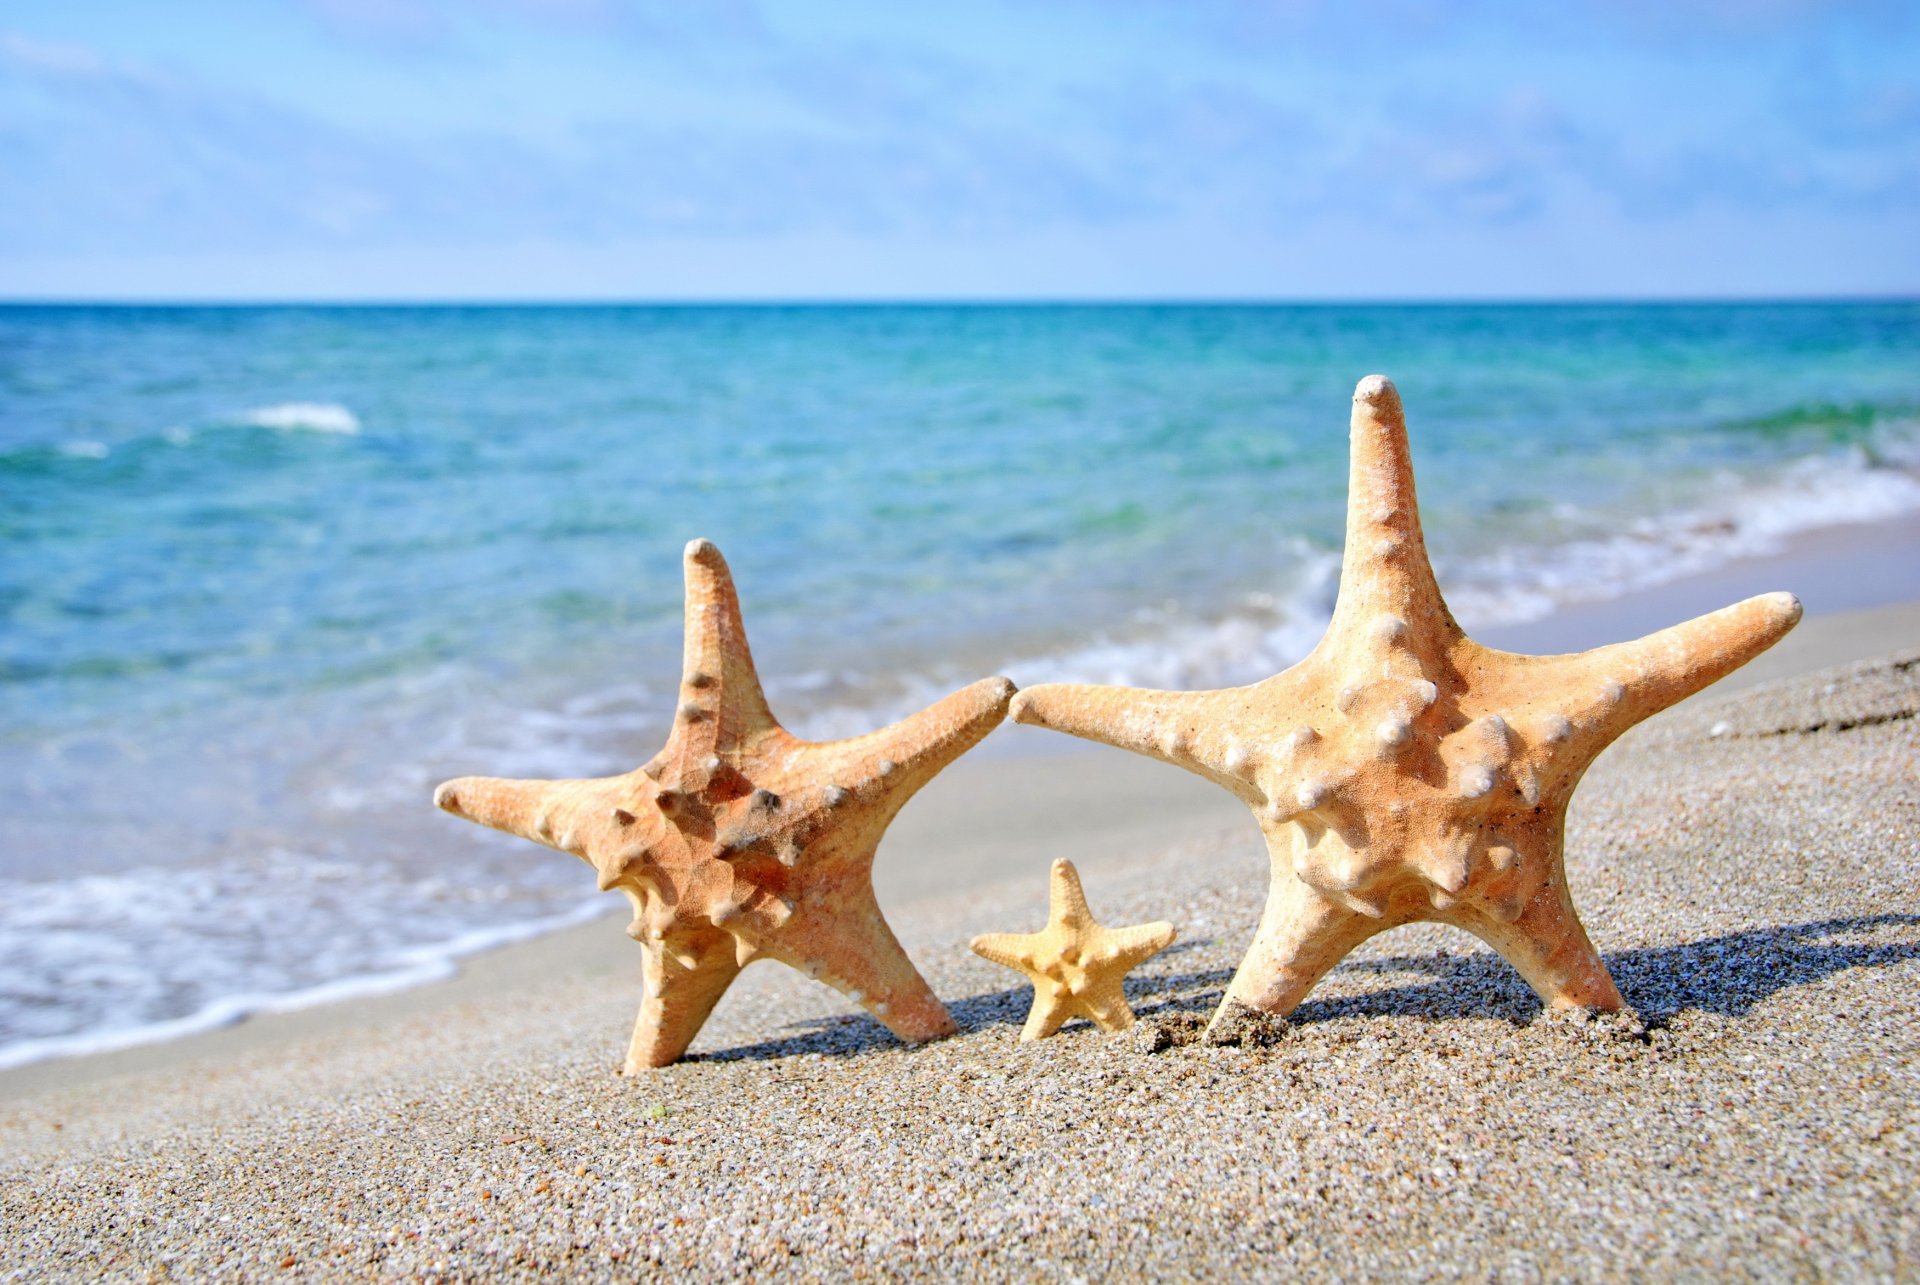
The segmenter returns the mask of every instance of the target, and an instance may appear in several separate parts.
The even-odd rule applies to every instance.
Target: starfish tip
[[[455,780],[442,783],[434,791],[433,802],[436,807],[456,815],[460,815],[460,806],[457,789],[461,781]]]
[[[1799,622],[1804,613],[1803,605],[1798,597],[1790,592],[1781,591],[1762,595],[1762,599],[1783,628],[1791,628]]]
[[[719,548],[711,540],[704,538],[697,538],[688,542],[684,550],[685,561],[711,566],[719,564],[723,561]]]
[[[1354,400],[1377,404],[1383,402],[1399,400],[1397,390],[1391,379],[1381,374],[1370,374],[1359,381],[1355,388]]]

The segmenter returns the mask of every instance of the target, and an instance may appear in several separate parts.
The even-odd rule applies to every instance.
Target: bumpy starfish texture
[[[1035,934],[985,934],[972,940],[972,949],[985,958],[1028,975],[1036,992],[1020,1040],[1035,1041],[1054,1033],[1070,1016],[1086,1016],[1107,1033],[1127,1029],[1136,1020],[1123,992],[1123,980],[1130,970],[1167,947],[1175,938],[1175,928],[1166,921],[1111,930],[1095,921],[1088,907],[1077,871],[1070,861],[1056,859],[1051,870],[1049,924]]]
[[[1465,637],[1440,595],[1424,546],[1401,402],[1390,380],[1372,375],[1359,383],[1353,401],[1348,522],[1338,601],[1328,631],[1309,657],[1273,678],[1235,690],[1173,692],[1067,685],[1036,685],[1015,698],[1014,718],[1160,758],[1216,782],[1249,804],[1268,842],[1272,881],[1261,924],[1214,1021],[1219,1023],[1235,1002],[1284,1017],[1347,952],[1384,928],[1434,919],[1472,931],[1505,957],[1551,1006],[1619,1009],[1622,999],[1574,911],[1562,868],[1563,825],[1569,797],[1593,758],[1628,728],[1719,679],[1773,644],[1798,621],[1802,608],[1790,593],[1762,595],[1640,639],[1579,654],[1534,657],[1495,651]]]
[[[905,1041],[919,1042],[949,1034],[956,1028],[883,919],[872,888],[872,863],[884,829],[912,795],[1002,721],[1014,688],[1004,677],[982,680],[884,730],[837,742],[805,743],[782,729],[769,709],[754,667],[729,569],[715,545],[698,539],[685,549],[686,623],[681,699],[666,748],[632,774],[591,780],[532,781],[466,777],[439,786],[434,802],[451,813],[579,856],[595,869],[602,890],[619,889],[636,912],[627,932],[644,946],[644,998],[624,1068],[629,1075],[679,1059],[742,966],[761,958],[776,959],[845,993]]]

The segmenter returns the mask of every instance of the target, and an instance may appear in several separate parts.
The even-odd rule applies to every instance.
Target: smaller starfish
[[[1177,932],[1167,921],[1110,930],[1097,922],[1089,910],[1076,867],[1063,859],[1052,862],[1049,921],[1045,929],[1035,934],[986,934],[975,937],[970,946],[980,956],[1025,974],[1034,982],[1034,1001],[1020,1038],[1024,1043],[1052,1035],[1070,1016],[1086,1016],[1105,1032],[1125,1031],[1136,1020],[1122,989],[1127,972],[1167,947]]]

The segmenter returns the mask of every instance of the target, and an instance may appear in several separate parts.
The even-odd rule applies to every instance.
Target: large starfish
[[[1165,921],[1110,930],[1093,919],[1075,866],[1062,858],[1051,867],[1049,922],[1041,932],[1030,934],[984,934],[974,938],[970,947],[982,957],[1028,975],[1034,986],[1034,999],[1020,1038],[1024,1043],[1052,1035],[1070,1016],[1085,1015],[1103,1031],[1118,1032],[1133,1025],[1135,1018],[1122,989],[1126,973],[1173,942],[1176,929]]]
[[[871,885],[875,850],[887,825],[912,795],[1002,721],[1014,688],[1004,677],[982,680],[884,730],[837,742],[802,742],[780,727],[767,706],[749,649],[728,565],[712,542],[696,539],[685,551],[686,615],[681,702],[666,747],[641,768],[622,776],[590,780],[520,781],[466,776],[439,786],[434,802],[456,815],[580,856],[598,871],[600,888],[625,892],[636,911],[628,932],[643,944],[645,994],[625,1065],[626,1074],[679,1059],[741,967],[762,957],[779,960],[844,992],[905,1041],[925,1041],[957,1029],[885,923]]]
[[[1418,919],[1466,928],[1502,954],[1550,1005],[1618,1009],[1623,1001],[1576,915],[1563,873],[1563,826],[1570,794],[1595,757],[1628,728],[1724,676],[1778,640],[1800,619],[1801,605],[1790,593],[1765,594],[1640,639],[1578,654],[1535,657],[1495,651],[1466,638],[1441,597],[1424,547],[1401,401],[1390,380],[1369,375],[1353,395],[1347,532],[1338,599],[1331,625],[1310,656],[1275,677],[1235,690],[1173,692],[1052,684],[1022,690],[1013,717],[1155,757],[1215,781],[1253,808],[1270,850],[1271,888],[1257,934],[1214,1019],[1218,1025],[1236,1003],[1284,1017],[1340,958],[1377,932]]]

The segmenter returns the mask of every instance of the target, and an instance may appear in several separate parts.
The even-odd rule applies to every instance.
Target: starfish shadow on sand
[[[1741,1018],[1777,992],[1820,981],[1852,967],[1882,967],[1920,959],[1920,915],[1882,913],[1742,930],[1686,943],[1609,952],[1604,958],[1631,1004],[1655,1024],[1687,1009]],[[1505,961],[1491,951],[1448,952],[1345,961],[1339,971],[1384,976],[1418,973],[1433,979],[1336,998],[1313,999],[1302,1004],[1290,1020],[1298,1025],[1353,1016],[1412,1015],[1432,1019],[1500,1016],[1522,1024],[1540,1014],[1542,1002]],[[1141,1007],[1142,1014],[1208,1010],[1217,998],[1210,989],[1225,983],[1232,971],[1225,968],[1149,980],[1169,998]],[[1847,936],[1878,931],[1880,941],[1848,941]],[[1901,931],[1897,940],[1884,940],[1889,930]]]
[[[1880,968],[1920,959],[1920,914],[1882,913],[1741,930],[1686,943],[1609,952],[1605,958],[1632,1005],[1656,1026],[1687,1009],[1741,1019],[1778,992],[1819,982],[1851,968]],[[1500,1017],[1522,1025],[1540,1014],[1542,1002],[1511,967],[1491,951],[1445,952],[1345,961],[1340,971],[1385,976],[1417,972],[1432,979],[1344,997],[1308,1000],[1291,1017],[1296,1025],[1346,1017],[1418,1016],[1429,1019]],[[792,1024],[796,1034],[692,1056],[694,1062],[769,1060],[805,1054],[852,1056],[902,1044],[876,1023],[847,1014]],[[1211,1012],[1234,970],[1223,967],[1182,973],[1139,975],[1128,980],[1129,997],[1141,1018]],[[963,1035],[998,1026],[1018,1027],[1026,1015],[1031,989],[1019,987],[971,995],[948,1005]],[[1202,948],[1209,942],[1180,942],[1165,952],[1168,956]],[[1848,940],[1872,932],[1876,940]]]
[[[885,1049],[910,1047],[874,1021],[850,1014],[833,1014],[799,1020],[785,1025],[790,1034],[749,1044],[690,1054],[684,1060],[690,1063],[774,1060],[809,1054],[833,1057],[851,1057]],[[946,1004],[961,1035],[998,1025],[1019,1027],[1026,1017],[1032,998],[1031,987],[1022,986],[974,995]]]

